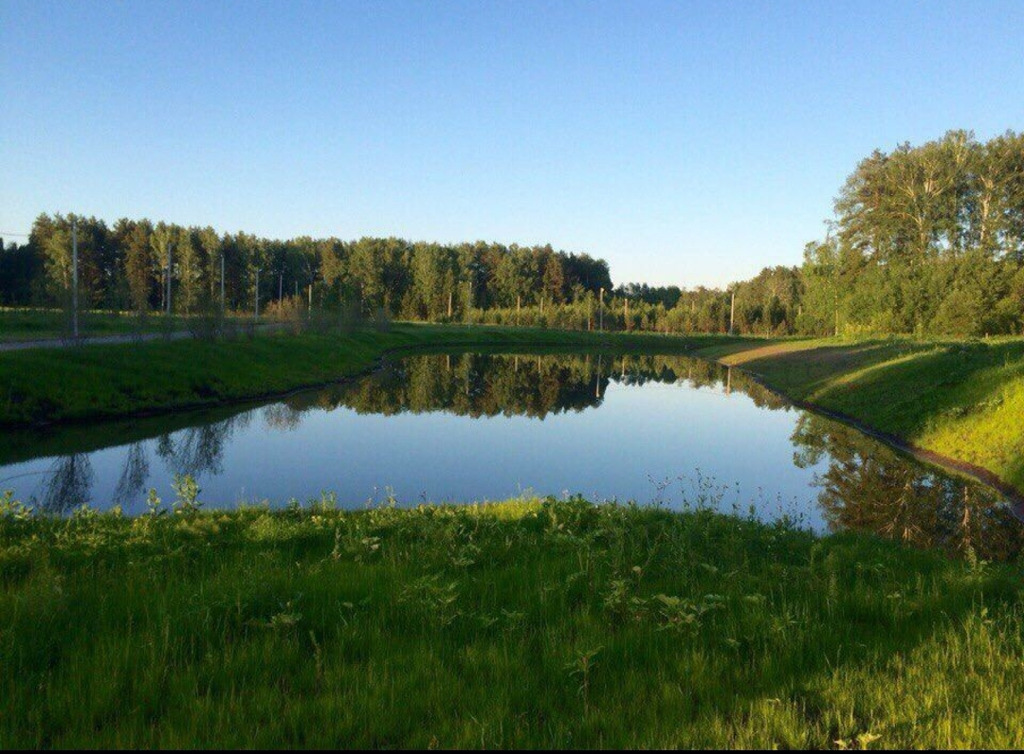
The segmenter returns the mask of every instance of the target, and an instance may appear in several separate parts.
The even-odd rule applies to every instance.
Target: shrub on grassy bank
[[[513,501],[499,505],[339,511],[330,495],[306,507],[202,513],[197,491],[183,488],[189,503],[134,519],[85,511],[67,519],[32,517],[8,500],[0,520],[0,687],[6,706],[0,725],[2,746],[824,746],[1020,746],[1024,741],[1021,587],[1016,567],[955,561],[862,536],[815,537],[785,524],[767,525],[701,510],[685,512],[569,501]]]

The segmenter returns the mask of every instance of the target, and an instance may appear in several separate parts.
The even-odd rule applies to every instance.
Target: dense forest
[[[62,307],[72,299],[72,232],[78,238],[80,302],[91,308],[141,312],[166,310],[169,289],[172,311],[187,315],[223,309],[236,312],[271,311],[276,307],[350,308],[362,314],[420,320],[479,322],[572,328],[770,334],[837,334],[900,333],[978,335],[1024,332],[1024,136],[1009,132],[982,144],[969,132],[955,131],[917,148],[905,143],[889,153],[877,151],[861,161],[840,191],[826,239],[807,244],[802,267],[768,267],[752,279],[720,289],[613,285],[607,263],[583,253],[483,242],[444,245],[391,238],[274,240],[145,220],[120,219],[111,227],[101,220],[72,215],[39,215],[25,244],[0,242],[0,305]]]

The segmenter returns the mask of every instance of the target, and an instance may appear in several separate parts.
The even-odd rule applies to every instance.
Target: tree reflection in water
[[[125,507],[142,498],[146,483],[150,473],[148,456],[144,443],[136,442],[129,447],[118,482],[113,495],[113,504]]]
[[[94,474],[89,456],[85,454],[72,454],[56,459],[48,471],[47,479],[40,498],[32,500],[32,504],[47,513],[66,513],[90,501]]]
[[[216,475],[221,473],[224,450],[232,434],[238,429],[244,428],[251,423],[254,412],[249,411],[219,422],[187,428],[171,435],[162,435],[158,441],[157,452],[173,474],[190,475],[197,478],[206,473]]]
[[[818,498],[831,529],[869,532],[922,547],[937,547],[963,555],[973,554],[987,560],[1014,560],[1019,556],[1024,538],[1024,527],[998,493],[980,484],[940,473],[913,462],[900,453],[842,424],[808,413],[802,413],[792,439],[797,446],[794,460],[798,466],[807,467],[826,461],[828,469],[816,478],[821,490]]]

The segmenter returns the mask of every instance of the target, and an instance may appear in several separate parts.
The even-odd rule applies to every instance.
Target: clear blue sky
[[[1024,2],[522,2],[57,2],[0,0],[0,231],[26,232],[39,212],[75,211],[107,219],[141,216],[277,237],[388,235],[443,241],[486,239],[586,251],[610,260],[614,281],[640,280],[662,284],[718,284],[755,274],[763,265],[799,262],[804,242],[820,237],[834,195],[858,160],[873,149],[937,138],[950,128],[973,128],[980,138],[1024,127]]]

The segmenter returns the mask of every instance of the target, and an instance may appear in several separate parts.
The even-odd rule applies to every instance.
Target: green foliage
[[[803,331],[813,334],[846,333],[920,333],[973,336],[1024,332],[1024,310],[1013,289],[1024,255],[1024,135],[1010,132],[980,144],[970,132],[952,131],[940,139],[915,148],[905,143],[890,153],[876,151],[857,166],[836,201],[835,236],[809,248],[802,273],[809,292],[804,302]]]
[[[199,511],[202,506],[198,499],[200,489],[195,479],[190,475],[175,474],[172,483],[172,487],[177,497],[173,505],[174,514],[191,515]]]

